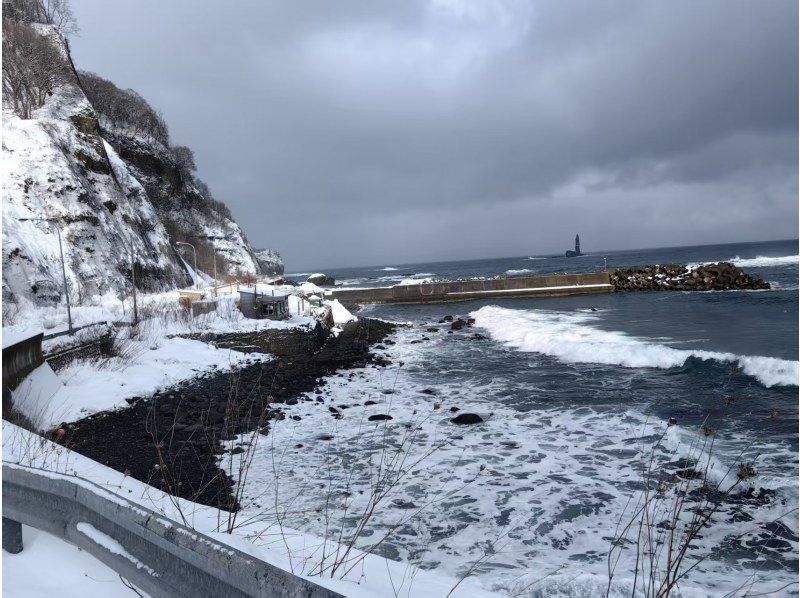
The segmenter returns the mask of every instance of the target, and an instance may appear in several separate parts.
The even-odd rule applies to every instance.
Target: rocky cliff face
[[[62,276],[58,242],[60,234],[72,302],[77,302],[96,294],[127,292],[131,286],[132,263],[139,289],[152,291],[189,285],[192,281],[193,251],[178,255],[174,246],[177,240],[193,244],[197,251],[198,268],[212,275],[215,260],[219,275],[260,272],[258,261],[245,236],[222,204],[204,196],[193,179],[181,170],[170,148],[159,142],[116,127],[97,112],[85,94],[76,73],[52,91],[43,106],[33,111],[30,119],[22,119],[4,105],[3,112],[3,295],[5,301],[45,303],[62,300]],[[61,44],[59,36],[51,35],[52,43]],[[36,28],[47,36],[47,27]]]
[[[284,262],[279,252],[271,249],[260,249],[262,250],[257,250],[255,254],[262,274],[270,276],[282,276],[284,273]]]

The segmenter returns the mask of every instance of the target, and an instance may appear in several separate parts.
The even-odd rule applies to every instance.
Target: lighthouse
[[[583,255],[580,250],[580,239],[578,234],[576,234],[575,241],[575,247],[574,251],[572,250],[567,250],[565,254],[567,258],[568,257],[574,257]]]

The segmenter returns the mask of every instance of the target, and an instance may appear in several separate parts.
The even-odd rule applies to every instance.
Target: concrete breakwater
[[[611,283],[608,271],[598,273],[524,277],[428,282],[388,287],[368,288],[335,288],[326,292],[326,298],[337,299],[344,303],[420,303],[449,302],[490,297],[531,297],[542,296],[546,297],[613,292],[614,287]]]
[[[663,290],[696,291],[725,290],[745,290],[770,289],[769,283],[748,274],[730,262],[719,262],[719,263],[703,265],[693,268],[678,264],[657,265],[615,270],[609,279],[617,291],[640,291]]]

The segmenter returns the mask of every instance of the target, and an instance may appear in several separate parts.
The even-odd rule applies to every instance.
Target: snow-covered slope
[[[179,240],[196,246],[198,267],[212,275],[215,254],[219,275],[261,272],[254,253],[238,225],[198,191],[191,180],[183,180],[168,148],[154,141],[120,133],[101,121],[75,77],[55,90],[43,106],[25,121],[3,107],[3,299],[15,302],[51,303],[63,300],[58,230],[61,234],[71,301],[77,303],[92,295],[130,291],[132,256],[138,288],[153,291],[191,284],[191,278],[174,245]],[[182,256],[191,264],[194,257],[190,249]],[[60,37],[52,36],[53,43],[60,44]]]

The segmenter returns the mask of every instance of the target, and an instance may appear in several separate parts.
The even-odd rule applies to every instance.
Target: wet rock
[[[335,279],[332,277],[322,273],[314,274],[308,277],[307,282],[320,286],[335,286]]]
[[[367,406],[376,405],[377,403],[377,402],[372,400],[368,400],[364,402],[364,405]]]
[[[450,408],[450,412],[455,413],[461,410],[459,409],[461,408],[454,406]]]
[[[420,391],[423,394],[430,395],[434,395],[438,394],[434,389],[428,388],[426,388]]]
[[[458,425],[470,425],[482,423],[484,421],[483,418],[476,414],[472,413],[462,413],[457,416],[451,419],[451,422]]]
[[[386,421],[391,420],[394,418],[393,417],[387,414],[376,414],[368,417],[369,422],[370,421]]]

